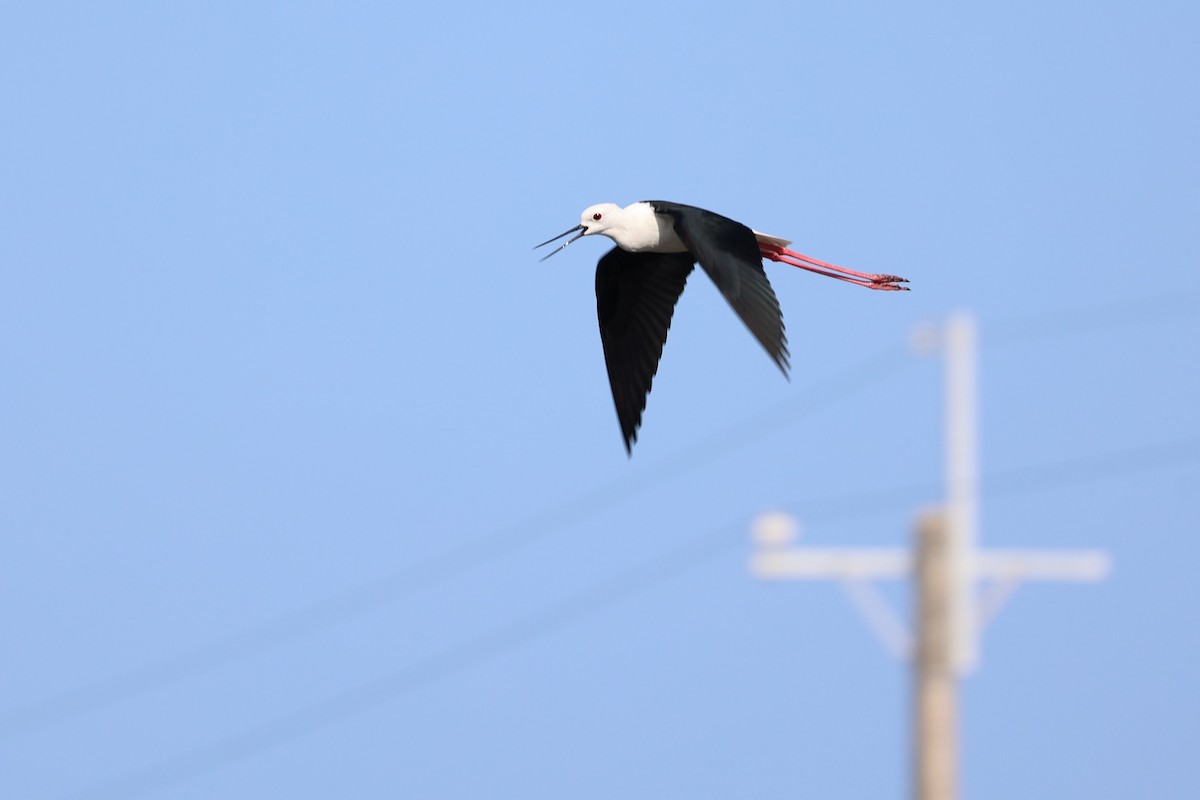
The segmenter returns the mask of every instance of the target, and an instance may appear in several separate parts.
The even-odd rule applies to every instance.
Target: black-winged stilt
[[[618,245],[601,258],[597,266],[596,288],[599,325],[612,393],[627,452],[631,453],[677,300],[697,260],[748,328],[787,377],[789,357],[780,306],[761,264],[763,257],[875,290],[906,290],[905,279],[892,275],[861,273],[821,261],[787,249],[789,241],[757,232],[740,223],[704,209],[663,201],[642,201],[622,208],[609,202],[584,209],[579,225],[537,246],[541,247],[573,233],[578,234],[544,257],[543,261],[582,237],[598,233],[609,237]]]

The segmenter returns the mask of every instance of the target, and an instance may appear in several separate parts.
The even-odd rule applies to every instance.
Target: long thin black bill
[[[583,225],[579,225],[536,246],[534,250],[577,231],[581,232],[570,239],[561,246],[543,257],[540,261],[544,261],[550,257],[563,249],[586,234],[586,230]]]
[[[580,224],[534,247],[533,249],[537,249],[572,233],[581,230],[584,226]]]

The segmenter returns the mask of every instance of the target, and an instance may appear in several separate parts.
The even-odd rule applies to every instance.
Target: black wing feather
[[[693,257],[687,253],[632,253],[615,248],[599,260],[596,275],[597,307],[600,331],[611,389],[627,453],[631,451],[667,336],[675,305],[693,268]]]
[[[743,224],[704,209],[663,201],[648,201],[657,213],[671,217],[676,234],[714,282],[738,315],[786,376],[789,370],[789,355],[780,305],[763,268],[760,249],[752,230]]]

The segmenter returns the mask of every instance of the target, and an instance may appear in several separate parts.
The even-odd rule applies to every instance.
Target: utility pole
[[[1105,579],[1112,566],[1107,552],[1096,551],[982,550],[978,542],[977,370],[975,325],[971,317],[960,313],[950,318],[941,330],[921,329],[913,341],[921,351],[940,350],[945,358],[945,505],[923,513],[918,520],[913,548],[815,548],[795,546],[800,526],[790,515],[768,512],[755,521],[753,535],[757,546],[749,565],[755,577],[774,580],[839,580],[888,650],[913,665],[913,793],[915,800],[954,800],[957,796],[957,679],[970,673],[979,664],[981,630],[1024,581],[1093,582]],[[914,620],[910,629],[878,591],[876,581],[914,578]]]
[[[978,660],[978,632],[975,604],[972,600],[974,564],[978,540],[978,448],[976,338],[974,322],[969,316],[960,313],[952,316],[944,326],[942,340],[945,362],[944,429],[946,499],[945,506],[948,554],[954,599],[949,605],[953,662],[964,672],[971,672]]]
[[[923,800],[953,800],[957,793],[957,700],[953,642],[952,598],[956,589],[952,565],[953,549],[946,514],[934,511],[924,514],[918,521],[915,548],[915,645],[913,653],[913,762],[914,797]]]

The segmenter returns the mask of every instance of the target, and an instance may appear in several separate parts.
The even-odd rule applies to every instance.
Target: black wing
[[[687,253],[631,253],[615,247],[599,261],[596,274],[597,307],[600,331],[611,389],[627,452],[631,451],[667,336],[675,305],[693,268],[693,257]]]
[[[738,315],[786,376],[789,369],[789,355],[780,305],[763,269],[760,249],[752,230],[743,224],[704,209],[662,201],[648,201],[656,212],[671,217],[676,234],[714,282]]]

